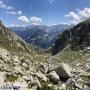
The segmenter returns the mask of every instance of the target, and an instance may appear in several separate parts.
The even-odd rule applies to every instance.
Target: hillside
[[[5,48],[10,50],[11,49],[15,49],[19,50],[19,49],[23,50],[27,50],[28,51],[27,45],[26,44],[24,40],[23,40],[14,33],[4,26],[0,20],[0,46],[4,47]]]
[[[72,73],[73,72],[76,73],[76,74],[78,78],[77,77],[77,82],[81,83],[82,82],[87,85],[88,82],[90,85],[90,70],[89,72],[90,68],[90,19],[87,20],[82,22],[78,24],[69,30],[66,30],[59,35],[58,36],[57,40],[55,42],[54,46],[52,48],[52,54],[54,58],[57,62],[58,63],[62,62],[64,63],[68,63],[73,69]],[[85,90],[89,90],[90,88],[89,86],[89,89],[82,89]],[[78,80],[81,79],[80,81]],[[71,88],[70,90],[72,90]],[[77,71],[74,71],[75,70]]]
[[[87,47],[90,46],[90,19],[87,20],[78,24],[69,30],[64,30],[66,31],[62,32],[63,33],[59,35],[57,41],[56,39],[55,44],[52,50],[53,50],[53,54],[57,54],[58,52],[64,48],[69,44],[72,51],[73,50],[83,50]]]
[[[17,54],[22,52],[23,53],[31,54],[36,53],[37,54],[40,49],[40,52],[43,52],[43,50],[38,48],[38,47],[33,46],[35,45],[29,44],[27,43],[12,31],[8,28],[3,25],[1,21],[0,22],[0,46],[1,48],[5,48],[7,50],[11,52],[13,52],[17,53]]]

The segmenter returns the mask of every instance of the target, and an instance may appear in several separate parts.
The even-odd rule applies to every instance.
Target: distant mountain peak
[[[72,26],[60,24],[58,25],[51,26],[41,25],[34,25],[26,27],[22,28],[24,27],[19,28],[18,26],[18,28],[14,27],[10,29],[17,33],[20,37],[26,41],[26,42],[35,44],[36,46],[40,46],[42,48],[47,48],[52,46],[52,43],[53,45],[56,37],[56,36],[64,30],[69,28]]]

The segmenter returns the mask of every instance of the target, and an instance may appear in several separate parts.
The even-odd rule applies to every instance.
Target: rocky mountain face
[[[19,37],[13,32],[11,31],[3,25],[1,21],[0,22],[0,46],[2,46],[3,48],[3,46],[8,49],[17,49],[28,50],[27,46],[24,40],[23,40]]]
[[[83,22],[80,23],[69,30],[65,30],[65,31],[61,33],[63,34],[58,35],[58,38],[55,42],[55,44],[52,50],[53,54],[56,54],[57,53],[64,48],[69,44],[71,49],[73,50],[77,50],[86,49],[84,48],[90,46],[90,19],[88,20],[87,20]]]
[[[72,26],[68,25],[61,24],[59,25],[54,25],[49,27],[47,26],[42,25],[36,26],[25,27],[21,28],[23,27],[19,28],[21,27],[15,28],[16,27],[10,28],[15,32],[23,39],[27,42],[29,43],[36,44],[34,45],[38,46],[42,48],[46,48],[51,47],[54,43],[56,36],[64,30],[69,28]]]

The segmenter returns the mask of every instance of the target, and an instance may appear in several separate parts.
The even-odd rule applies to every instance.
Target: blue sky
[[[72,24],[76,24],[90,17],[90,0],[0,0],[0,18],[5,25],[12,26],[19,26],[24,25],[22,26],[33,25],[31,24],[36,25],[41,25],[39,24],[47,25],[51,25],[65,23]]]

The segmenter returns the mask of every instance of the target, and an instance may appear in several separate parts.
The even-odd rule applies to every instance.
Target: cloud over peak
[[[71,23],[76,24],[89,18],[90,18],[90,8],[84,8],[83,10],[77,9],[76,11],[72,11],[70,12],[66,15],[63,16],[68,17],[72,19],[70,22]]]
[[[29,18],[26,16],[21,16],[17,18],[19,19],[17,20],[19,20],[25,23],[29,23],[33,25],[40,25],[41,24],[43,20],[40,18],[33,16]]]
[[[29,17],[24,16],[20,16],[19,18],[18,16],[18,20],[22,21],[26,23],[29,23],[31,21],[27,18]]]
[[[42,19],[34,16],[30,18],[30,21],[32,25],[40,25],[42,21]]]

